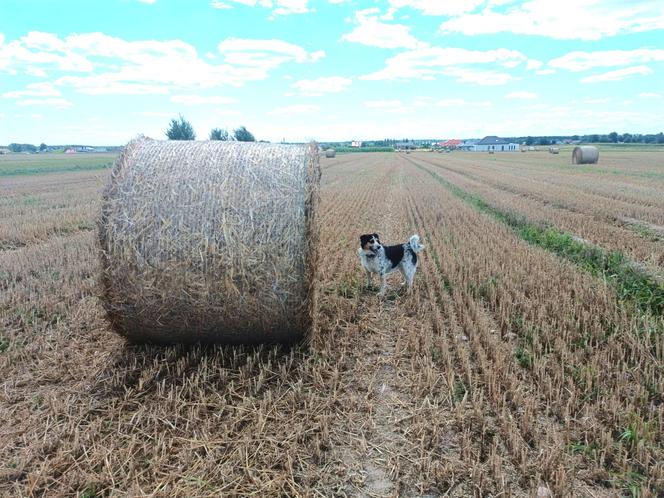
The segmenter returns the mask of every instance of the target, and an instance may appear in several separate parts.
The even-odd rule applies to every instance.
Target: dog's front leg
[[[381,288],[379,294],[381,297],[384,296],[387,290],[387,277],[385,273],[381,273]]]
[[[372,287],[372,272],[365,270],[366,276],[366,285],[367,289],[371,289]]]

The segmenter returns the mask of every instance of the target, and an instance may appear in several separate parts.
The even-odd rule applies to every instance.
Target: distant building
[[[396,150],[415,150],[417,147],[415,143],[413,142],[399,142],[394,145],[394,146]]]
[[[461,140],[456,139],[453,139],[449,140],[438,142],[435,145],[439,147],[450,149],[457,149],[464,142]]]
[[[356,148],[361,148],[363,143],[362,141],[352,141],[350,146]]]
[[[474,151],[477,143],[477,141],[472,140],[468,140],[463,142],[457,147],[457,148],[461,150],[468,151]]]
[[[68,148],[65,150],[65,154],[76,154],[77,152],[75,148]]]
[[[496,136],[487,136],[475,144],[474,150],[480,152],[487,152],[491,151],[496,152],[515,152],[519,151],[519,146],[518,144]]]

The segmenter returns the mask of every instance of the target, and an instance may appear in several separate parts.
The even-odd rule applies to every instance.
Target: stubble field
[[[561,497],[658,496],[664,493],[664,226],[664,152],[608,152],[602,154],[599,165],[572,167],[566,154],[351,154],[323,160],[319,330],[309,346],[244,348],[128,346],[108,329],[97,295],[98,263],[94,229],[105,170],[2,177],[0,185],[0,495],[13,496],[526,496]],[[405,295],[395,275],[385,301],[364,288],[356,252],[358,234],[376,231],[388,243],[402,242],[418,232],[425,246],[412,295]]]

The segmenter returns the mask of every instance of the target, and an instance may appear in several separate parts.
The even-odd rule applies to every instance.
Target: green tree
[[[229,134],[227,130],[219,129],[220,128],[215,128],[211,130],[209,137],[210,140],[228,141],[230,139]]]
[[[172,119],[168,128],[165,133],[169,140],[195,140],[196,135],[191,124],[180,114],[178,119]]]
[[[242,126],[234,130],[234,136],[235,140],[245,142],[254,142],[255,138],[253,134],[248,131],[244,126]]]
[[[608,137],[609,141],[613,143],[617,143],[618,141],[618,135],[616,131],[609,133]]]
[[[47,145],[45,143],[41,143],[39,147],[39,151],[43,151],[42,152],[46,150],[47,149]]]

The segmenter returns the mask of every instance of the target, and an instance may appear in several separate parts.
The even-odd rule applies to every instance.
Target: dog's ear
[[[373,233],[372,236],[379,242],[380,242],[380,238],[378,234],[377,233]]]
[[[360,243],[363,248],[368,242],[369,242],[373,235],[371,234],[362,234],[364,235],[360,235]]]

